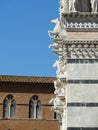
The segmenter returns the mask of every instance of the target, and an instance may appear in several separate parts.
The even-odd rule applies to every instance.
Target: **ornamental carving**
[[[59,79],[58,78],[55,82],[54,80],[54,87],[55,89],[54,94],[59,96],[60,98],[64,98],[65,96],[65,83],[63,82]]]
[[[78,11],[79,12],[92,12],[92,8],[94,8],[94,6],[91,6],[92,2],[91,4],[91,0],[69,0],[69,12],[74,12]],[[85,3],[85,7],[84,5]]]
[[[68,12],[90,12],[97,13],[98,11],[98,0],[61,0],[60,3],[60,14]]]
[[[65,38],[66,36],[66,32],[65,25],[61,23],[63,22],[59,21],[61,20],[57,18],[58,19],[51,20],[52,23],[56,24],[53,31],[48,31],[48,33],[51,39],[58,38]]]
[[[62,23],[66,26],[64,26],[67,32],[73,31],[72,32],[74,31],[75,33],[76,31],[81,32],[81,31],[84,32],[88,31],[89,32],[98,32],[98,13],[80,13],[76,12],[78,13],[68,13],[70,14],[66,13],[68,14],[63,14],[62,17]]]
[[[86,23],[87,22],[81,23],[76,23],[70,22],[72,23],[67,23],[67,28],[98,28],[98,23],[90,23],[92,22]]]
[[[72,45],[68,45],[68,49],[67,52],[68,50],[67,54],[67,58],[70,58],[75,59],[73,58],[78,59],[94,59],[98,58],[98,45],[96,44],[76,44],[78,45],[72,44],[74,45],[70,44]]]
[[[92,12],[96,12],[94,13],[98,12],[98,0],[91,0],[91,4]]]
[[[59,7],[60,14],[68,12],[68,0],[60,0],[60,9]]]
[[[58,78],[66,78],[67,74],[66,63],[65,64],[66,60],[65,61],[63,56],[59,56],[59,60],[55,60],[57,61],[53,64],[53,67],[56,67],[57,69],[56,73]]]

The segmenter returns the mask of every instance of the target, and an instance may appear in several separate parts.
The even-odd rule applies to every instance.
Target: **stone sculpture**
[[[91,12],[91,1],[89,0],[69,0],[69,12]],[[95,1],[97,0],[93,0]]]
[[[62,51],[62,49],[61,44],[59,44],[55,42],[54,43],[49,45],[49,48],[52,48],[55,53],[58,52]]]
[[[98,0],[61,0],[60,3],[60,14],[65,13],[67,13],[69,9],[69,12],[92,12],[94,13],[98,12]]]
[[[72,12],[76,12],[75,4],[76,0],[69,0],[69,11]]]
[[[61,0],[60,3],[60,14],[68,12],[68,11],[67,4],[68,6],[67,0]]]
[[[91,4],[92,12],[94,13],[98,12],[98,0],[91,0]]]
[[[51,20],[51,22],[56,24],[53,31],[48,31],[48,33],[50,37],[50,38],[54,39],[55,38],[65,38],[66,36],[66,32],[65,28],[61,25],[61,23],[60,19],[56,18],[58,19]]]
[[[65,89],[64,84],[60,79],[56,79],[58,80],[54,81],[54,87],[55,89],[54,94],[59,96],[63,97],[65,93]]]
[[[65,62],[63,62],[63,57],[61,56],[59,56],[59,60],[55,60],[57,61],[53,64],[53,67],[56,67],[57,69],[56,73],[58,78],[66,78],[67,74],[67,72]]]

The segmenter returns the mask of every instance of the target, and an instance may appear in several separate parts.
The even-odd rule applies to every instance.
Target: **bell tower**
[[[57,54],[58,56],[58,61],[57,59],[53,66],[57,68],[56,75],[57,75],[57,79],[54,83],[55,91],[55,97],[53,101],[54,105],[54,109],[57,114],[58,115],[61,127],[61,130],[98,130],[98,0],[60,0],[60,18],[50,21],[56,24],[53,31],[49,31],[49,35],[53,42],[54,43],[49,46],[52,48],[53,52]]]

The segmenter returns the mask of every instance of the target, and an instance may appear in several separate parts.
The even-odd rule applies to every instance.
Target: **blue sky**
[[[48,47],[52,42],[48,35],[48,30],[53,30],[54,25],[50,23],[50,20],[54,19],[58,17],[59,17],[58,9],[59,3],[58,5],[58,0],[30,0],[0,0],[0,75],[11,75],[32,76],[47,76],[52,77],[56,76],[56,69],[52,67],[53,64],[58,57]]]

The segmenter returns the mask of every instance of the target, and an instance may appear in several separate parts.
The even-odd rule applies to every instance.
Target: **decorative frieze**
[[[55,39],[53,40],[57,42],[50,45],[50,47],[52,47],[54,52],[60,56],[59,59],[60,60],[57,60],[53,66],[56,67],[57,67],[58,70],[57,75],[58,75],[62,67],[62,72],[65,72],[66,70],[66,66],[65,68],[67,60],[68,59],[97,59],[98,57],[98,40],[68,40],[64,41],[59,39],[59,40],[57,39]],[[64,73],[63,74],[64,76]]]
[[[90,23],[92,22],[86,23],[87,22],[81,23],[79,23],[75,22],[77,23],[70,22],[72,23],[67,23],[67,28],[98,28],[98,23],[93,23],[95,22]]]
[[[68,13],[62,14],[62,20],[61,18],[62,23],[66,26],[64,26],[67,32],[72,32],[70,31],[74,32],[72,31],[82,32],[80,31],[87,32],[85,31],[92,32],[98,32],[98,13],[84,13],[78,12],[74,12],[69,14]]]
[[[67,46],[67,58],[76,59],[97,59],[98,57],[98,45],[96,44],[76,44],[78,45],[74,44],[71,44]]]

